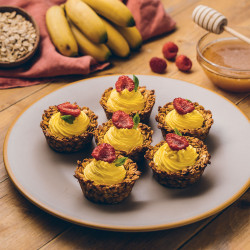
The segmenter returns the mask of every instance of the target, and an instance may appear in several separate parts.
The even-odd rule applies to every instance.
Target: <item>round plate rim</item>
[[[8,130],[4,140],[3,153],[3,158],[6,170],[12,182],[21,194],[28,199],[28,200],[41,209],[54,216],[72,223],[82,226],[90,227],[91,228],[111,231],[130,232],[140,232],[155,231],[174,228],[187,225],[201,220],[209,217],[221,211],[229,206],[239,198],[246,192],[250,185],[250,180],[247,181],[238,192],[225,202],[218,206],[206,212],[196,216],[177,222],[172,223],[149,226],[119,226],[109,225],[97,223],[91,223],[78,219],[76,219],[63,213],[51,208],[40,201],[34,197],[28,192],[23,187],[18,181],[12,171],[8,161],[7,152],[8,140],[12,130],[14,126],[23,113],[40,100],[52,93],[70,85],[96,78],[101,78],[113,76],[119,76],[122,74],[111,74],[109,75],[96,76],[84,79],[83,79],[61,86],[37,99],[26,107],[14,120],[10,126]],[[221,97],[234,106],[243,114],[249,122],[249,119],[235,104],[226,98],[222,95],[208,88],[192,83],[172,78],[147,74],[135,74],[141,76],[148,76],[165,78],[175,80],[194,85],[199,88],[205,89]],[[123,75],[133,75],[128,73]]]

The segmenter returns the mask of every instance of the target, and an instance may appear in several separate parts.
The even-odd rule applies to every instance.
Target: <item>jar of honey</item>
[[[243,41],[242,41],[235,37],[230,37],[225,34],[215,35],[217,34],[208,33],[199,40],[197,47],[197,59],[206,74],[214,84],[223,89],[234,92],[246,92],[250,91],[250,45]]]

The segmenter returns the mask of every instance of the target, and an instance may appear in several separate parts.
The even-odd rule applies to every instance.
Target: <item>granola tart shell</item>
[[[202,115],[204,119],[203,125],[201,128],[193,129],[178,129],[182,134],[183,136],[187,136],[196,137],[202,140],[205,140],[213,123],[212,114],[210,110],[205,110],[203,106],[200,105],[196,102],[194,102],[195,109],[199,111]],[[168,125],[166,124],[165,119],[166,115],[174,109],[173,102],[169,102],[162,107],[160,105],[158,108],[158,114],[155,118],[158,123],[158,128],[161,129],[162,134],[165,139],[166,134],[171,133],[175,133],[173,129]]]
[[[77,136],[67,137],[59,137],[52,134],[49,128],[49,121],[52,115],[58,112],[59,112],[57,106],[51,106],[46,110],[45,110],[43,115],[42,116],[42,122],[41,120],[40,126],[42,129],[47,142],[49,146],[53,149],[58,152],[75,152],[80,150],[86,145],[91,142],[94,134],[94,131],[98,125],[97,119],[98,117],[87,107],[78,107],[83,111],[84,111],[89,118],[90,120],[89,126],[85,132]]]
[[[166,141],[162,141],[147,151],[145,155],[145,158],[150,161],[149,164],[153,172],[155,179],[161,184],[167,187],[176,188],[184,188],[198,181],[201,177],[207,165],[210,164],[210,160],[211,156],[208,152],[207,147],[200,139],[193,137],[186,136],[185,138],[188,140],[190,145],[196,148],[198,155],[196,162],[193,166],[189,166],[182,170],[174,172],[168,172],[160,170],[154,162],[153,159],[155,153],[162,145],[166,143]]]
[[[137,164],[132,161],[131,159],[127,159],[124,165],[126,170],[126,174],[125,178],[121,183],[110,185],[97,184],[91,180],[87,180],[84,175],[84,168],[94,159],[92,158],[82,160],[77,162],[78,165],[75,171],[74,177],[77,178],[80,185],[83,193],[86,198],[94,202],[99,203],[113,204],[118,203],[122,201],[129,196],[131,192],[135,182],[140,176],[141,172],[137,170]],[[118,156],[121,157],[123,156]]]
[[[137,90],[141,92],[145,100],[145,106],[143,110],[139,111],[134,111],[129,113],[129,115],[133,117],[136,113],[138,113],[140,117],[140,121],[144,123],[147,123],[149,120],[153,107],[155,103],[155,94],[154,96],[155,91],[153,90],[147,90],[145,86],[144,86],[137,88],[139,89]],[[110,109],[107,105],[107,102],[109,98],[110,94],[113,89],[113,87],[109,87],[111,88],[106,89],[101,98],[100,103],[104,110],[107,118],[108,120],[111,119],[114,112],[114,111]]]
[[[143,136],[143,144],[129,151],[130,152],[120,150],[116,150],[117,153],[128,157],[135,161],[139,161],[143,158],[145,153],[148,149],[152,141],[152,137],[153,131],[150,127],[145,124],[140,123],[139,122],[138,127],[141,131]],[[98,127],[95,131],[94,135],[96,144],[98,145],[104,143],[104,137],[107,132],[111,126],[113,126],[112,120],[109,120],[109,121],[98,126]]]

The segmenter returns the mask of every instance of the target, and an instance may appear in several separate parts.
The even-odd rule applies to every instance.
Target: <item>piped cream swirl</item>
[[[120,183],[124,180],[126,175],[126,171],[123,165],[116,167],[114,163],[110,163],[102,161],[98,161],[94,158],[84,169],[84,175],[87,180],[91,180],[97,184],[110,185]]]
[[[74,124],[70,124],[65,121],[61,118],[61,116],[60,112],[55,113],[51,118],[49,121],[49,128],[52,133],[53,134],[59,137],[70,137],[79,135],[85,132],[87,129],[90,122],[90,120],[88,116],[82,111],[81,111],[80,115],[77,117],[75,119],[73,123]]]
[[[199,111],[195,110],[192,111],[192,112],[182,115],[180,114],[174,109],[167,114],[165,118],[165,122],[173,129],[175,128],[180,129],[196,129],[202,127],[204,120],[203,116],[202,115]]]
[[[111,93],[107,102],[107,106],[113,111],[117,111],[120,110],[129,113],[133,111],[139,111],[143,110],[145,105],[145,101],[143,96],[139,90],[135,91],[135,90],[130,91],[127,89],[122,90],[124,91],[118,92],[117,93],[116,89],[112,89]]]
[[[140,129],[122,129],[124,128],[119,129],[114,126],[113,126],[109,128],[104,137],[104,142],[112,145],[116,150],[120,150],[128,152],[134,148],[142,145],[143,143],[143,136],[141,133]]]
[[[176,171],[185,169],[186,167],[194,165],[198,156],[198,155],[195,148],[190,145],[187,148],[177,151],[172,150],[169,146],[168,143],[164,143],[156,152],[153,160],[160,170],[168,172],[176,172]]]

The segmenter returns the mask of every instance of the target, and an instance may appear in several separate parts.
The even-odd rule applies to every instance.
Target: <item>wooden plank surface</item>
[[[141,233],[129,233],[107,232],[76,226],[56,218],[44,212],[28,201],[16,190],[7,175],[2,158],[0,162],[0,249],[133,249],[175,249],[179,248],[188,249],[249,249],[250,221],[249,203],[250,199],[250,192],[245,193],[238,201],[220,213],[204,220],[179,228],[157,232]],[[188,74],[178,71],[173,62],[168,62],[167,73],[162,76],[183,80],[208,88],[224,96],[237,105],[246,116],[250,119],[250,93],[238,94],[229,93],[215,87],[203,73],[196,59],[195,47],[198,40],[205,32],[191,21],[191,14],[196,5],[203,4],[215,8],[229,18],[231,25],[237,27],[250,25],[250,1],[244,0],[239,1],[231,0],[210,1],[188,0],[164,0],[163,3],[165,8],[177,22],[177,27],[176,31],[145,43],[139,53],[133,53],[129,60],[113,59],[110,67],[105,70],[89,75],[94,76],[129,73],[157,75],[151,71],[148,63],[151,57],[156,56],[162,57],[161,49],[163,44],[170,40],[179,44],[180,52],[189,56],[193,63],[192,72]],[[5,90],[0,90],[0,150],[3,151],[3,141],[9,127],[21,111],[37,99],[66,84],[84,78],[76,76],[74,77],[65,77],[54,81],[57,83],[43,84],[30,87]]]

